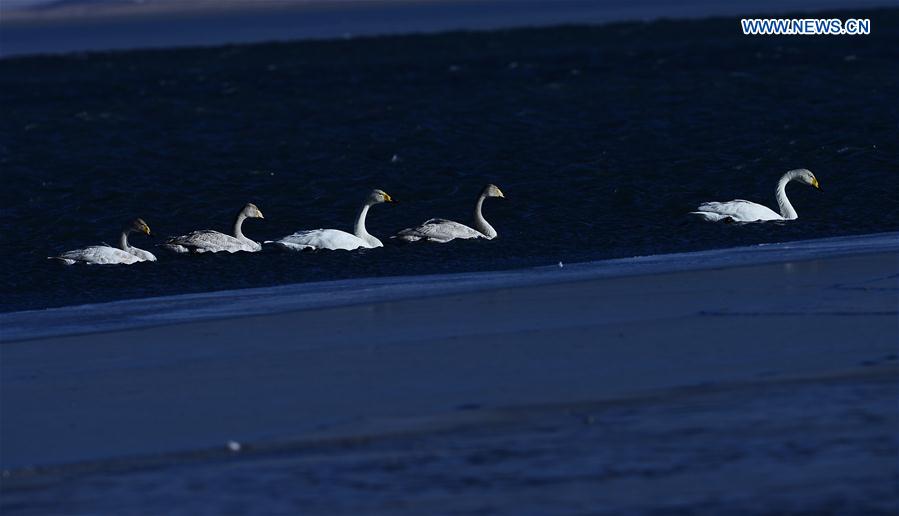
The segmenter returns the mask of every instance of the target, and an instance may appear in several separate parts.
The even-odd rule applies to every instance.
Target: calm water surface
[[[2,235],[0,311],[20,310],[129,298],[355,277],[501,269],[899,229],[899,102],[899,9],[852,13],[873,19],[870,37],[743,37],[734,20],[680,21],[332,41],[25,58],[0,60],[0,148]],[[501,235],[496,241],[400,246],[353,252],[170,257],[159,251],[160,261],[127,267],[62,267],[45,257],[70,249],[116,239],[120,225],[139,215],[161,236],[205,228],[228,230],[234,213],[249,200],[260,206],[267,219],[245,223],[245,234],[260,240],[278,238],[299,229],[330,227],[350,230],[359,204],[371,188],[383,188],[402,203],[375,207],[369,215],[369,231],[382,238],[435,215],[468,222],[474,198],[486,181],[500,185],[508,199],[488,201],[484,213]],[[774,207],[774,185],[784,170],[809,167],[819,177],[825,193],[797,184],[787,190],[801,218],[790,224],[732,226],[701,223],[685,215],[701,201],[746,198]],[[131,243],[149,249],[158,243],[135,235]]]

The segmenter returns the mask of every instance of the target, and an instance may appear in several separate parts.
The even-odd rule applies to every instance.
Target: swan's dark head
[[[795,169],[790,172],[795,180],[811,186],[821,191],[821,187],[817,179],[812,172],[807,169]]]
[[[142,233],[148,235],[152,235],[151,231],[149,227],[143,219],[137,218],[132,221],[126,228],[126,230],[134,232]]]
[[[379,189],[374,189],[371,193],[368,198],[368,202],[371,204],[384,203],[396,203],[397,201],[392,198],[389,194],[384,191]]]
[[[261,211],[255,204],[251,203],[247,203],[245,207],[243,208],[241,212],[245,217],[250,218],[256,218],[265,219]]]
[[[484,189],[482,194],[486,197],[492,197],[505,198],[503,192],[496,185],[492,184],[488,184]]]

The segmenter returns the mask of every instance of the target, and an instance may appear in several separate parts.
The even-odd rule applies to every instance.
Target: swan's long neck
[[[130,229],[124,229],[121,234],[119,241],[119,248],[124,251],[128,252],[131,248],[128,242],[128,234],[130,233]]]
[[[478,198],[475,206],[474,213],[475,229],[491,239],[496,237],[497,233],[493,227],[484,219],[482,212],[482,206],[484,201],[487,196],[482,193]]]
[[[367,231],[365,223],[367,214],[371,205],[371,204],[367,202],[362,207],[358,213],[354,226],[354,234],[358,237],[367,240],[371,235]]]
[[[246,238],[242,232],[242,225],[247,216],[242,212],[237,215],[234,224],[233,229],[233,233],[236,238],[241,239]]]
[[[787,197],[785,189],[787,184],[794,178],[793,172],[789,172],[782,176],[778,182],[776,190],[776,200],[782,216],[785,220],[793,220],[798,218],[798,215]]]
[[[368,233],[365,223],[367,214],[372,204],[371,202],[366,202],[360,210],[357,216],[354,227],[354,234],[359,238],[366,241],[368,243],[373,247],[379,247],[383,245],[381,241],[372,235]]]

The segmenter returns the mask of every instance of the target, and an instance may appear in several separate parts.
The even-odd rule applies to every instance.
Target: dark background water
[[[641,23],[417,36],[25,58],[0,60],[0,170],[2,174],[2,311],[17,310],[127,298],[354,277],[499,269],[899,229],[899,101],[899,9],[837,14],[872,19],[872,35],[864,37],[743,37],[737,19]],[[508,199],[488,201],[484,213],[501,235],[496,241],[400,246],[354,252],[172,256],[159,252],[160,262],[116,267],[63,267],[44,258],[69,249],[116,239],[121,224],[138,215],[157,232],[165,236],[202,228],[229,230],[233,214],[248,200],[259,204],[267,219],[246,222],[245,233],[258,240],[277,238],[302,228],[332,227],[350,230],[359,204],[371,188],[383,188],[403,203],[375,207],[369,215],[369,231],[382,238],[435,215],[468,222],[474,197],[487,181],[500,185]],[[702,223],[686,216],[700,201],[745,198],[774,207],[774,185],[782,172],[800,166],[816,172],[825,193],[797,184],[787,190],[801,218],[793,223],[737,226]],[[132,244],[149,249],[151,242],[135,235]]]

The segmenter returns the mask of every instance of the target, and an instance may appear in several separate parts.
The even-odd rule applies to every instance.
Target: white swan
[[[156,261],[156,257],[152,253],[129,245],[128,240],[128,233],[137,232],[151,235],[150,229],[142,219],[138,218],[125,227],[120,235],[119,248],[104,245],[92,246],[85,248],[66,252],[58,256],[47,258],[61,261],[67,265],[72,265],[76,263],[95,264],[131,264],[146,261]]]
[[[188,234],[171,238],[161,245],[165,249],[179,253],[186,253],[190,252],[199,253],[209,252],[214,253],[223,251],[231,253],[240,251],[253,252],[261,250],[261,244],[246,237],[242,232],[242,224],[246,218],[264,218],[262,212],[253,203],[248,203],[236,216],[233,226],[233,236],[212,230],[201,230],[192,232]]]
[[[384,246],[380,240],[368,233],[365,224],[367,214],[370,207],[376,204],[385,202],[390,203],[396,202],[385,192],[381,190],[373,190],[366,200],[358,214],[355,222],[353,234],[344,231],[333,229],[321,229],[300,231],[276,241],[266,241],[283,249],[296,251],[307,249],[349,250],[360,248],[372,248]]]
[[[396,234],[394,238],[409,242],[421,240],[443,243],[456,239],[466,239],[479,238],[492,239],[497,236],[497,232],[484,218],[482,214],[482,205],[485,199],[489,197],[505,198],[502,192],[496,185],[488,184],[477,198],[474,211],[474,229],[460,223],[444,219],[431,219],[416,227],[404,229]]]
[[[786,195],[785,188],[790,181],[796,181],[810,185],[819,190],[821,188],[815,176],[808,169],[794,169],[784,174],[777,183],[776,194],[776,200],[780,210],[779,214],[765,206],[744,200],[735,200],[728,202],[709,202],[701,204],[696,211],[690,213],[709,221],[746,222],[781,220],[793,220],[799,217]]]

